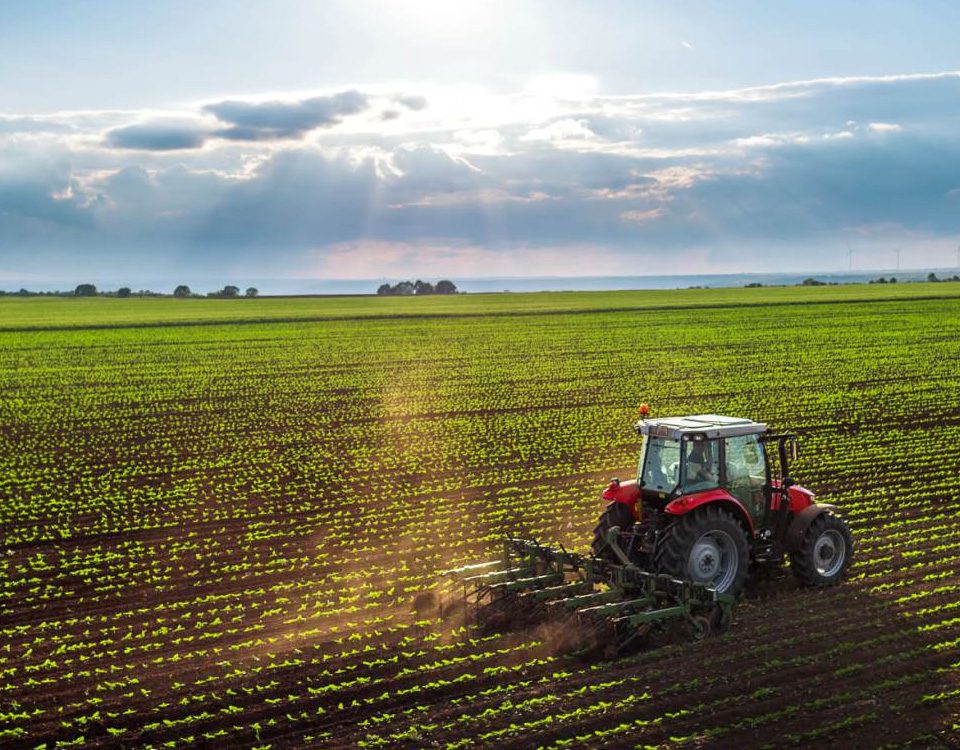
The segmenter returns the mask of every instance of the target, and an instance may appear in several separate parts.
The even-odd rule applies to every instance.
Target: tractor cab
[[[648,419],[649,407],[642,405],[635,429],[643,438],[637,480],[624,482],[614,479],[601,495],[607,503],[596,529],[591,547],[595,556],[669,574],[736,594],[742,589],[750,562],[781,564],[789,553],[795,573],[805,585],[829,585],[843,578],[851,559],[852,539],[844,521],[833,513],[833,506],[816,503],[813,493],[795,484],[789,474],[789,463],[796,458],[797,438],[793,433],[774,434],[763,422],[712,414]]]
[[[754,518],[762,516],[765,508],[765,488],[770,486],[771,479],[764,437],[768,426],[751,420],[715,415],[697,415],[662,419],[641,420],[635,428],[644,437],[637,477],[644,502],[661,508],[676,498],[722,488],[739,501]]]

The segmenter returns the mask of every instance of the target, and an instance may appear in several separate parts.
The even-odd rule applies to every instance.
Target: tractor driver
[[[688,441],[689,446],[686,457],[683,488],[685,492],[697,491],[716,487],[719,482],[718,462],[715,456],[712,441]]]

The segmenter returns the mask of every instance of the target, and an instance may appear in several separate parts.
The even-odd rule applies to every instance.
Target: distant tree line
[[[0,296],[10,295],[15,296],[62,296],[91,297],[95,296],[127,298],[132,296],[145,297],[163,297],[171,295],[146,289],[142,289],[135,292],[130,287],[121,287],[114,291],[99,291],[95,285],[90,283],[84,283],[76,286],[73,291],[32,291],[22,288],[16,292],[8,292],[0,289]],[[204,296],[216,298],[235,298],[241,296],[239,287],[228,285],[219,290],[202,295],[192,292],[188,285],[178,285],[172,292],[172,296],[178,298],[200,298]],[[257,287],[247,287],[242,296],[249,298],[257,297],[259,293]]]
[[[240,289],[232,285],[226,285],[220,290],[208,293],[206,297],[221,298],[236,298],[240,296]],[[257,288],[253,287],[248,287],[245,291],[243,296],[250,298],[256,297],[259,293]],[[189,288],[186,293],[189,295]]]
[[[440,280],[435,285],[418,279],[414,282],[408,281],[402,281],[392,286],[386,282],[377,289],[377,294],[381,296],[396,296],[456,294],[458,290],[454,283],[448,280]]]

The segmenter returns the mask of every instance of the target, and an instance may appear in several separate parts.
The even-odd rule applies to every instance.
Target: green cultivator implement
[[[603,558],[586,556],[523,539],[506,539],[501,560],[448,571],[448,575],[462,582],[468,617],[481,628],[495,630],[529,626],[546,621],[558,621],[566,625],[561,632],[564,645],[572,651],[601,649],[613,656],[635,645],[657,630],[665,631],[671,622],[697,640],[720,631],[728,624],[735,597],[721,593],[708,586],[642,570],[628,561],[615,563]],[[609,539],[615,549],[619,549],[615,529]]]

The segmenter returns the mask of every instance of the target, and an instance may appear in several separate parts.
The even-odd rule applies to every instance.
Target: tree
[[[230,298],[237,297],[240,291],[238,287],[231,285],[226,285],[221,291],[221,296]]]
[[[245,291],[245,296],[249,298],[257,297],[259,293],[258,289],[254,287],[248,287]]]
[[[128,298],[131,294],[131,289],[127,287],[122,287],[117,290],[117,296],[121,298]]]
[[[801,285],[806,286],[818,286],[823,285],[826,283],[812,277],[808,277],[802,281]]]
[[[88,284],[81,284],[77,286],[74,292],[75,296],[94,296],[98,293],[95,285],[87,283]]]
[[[189,286],[185,285],[178,285],[175,289],[173,293],[174,297],[183,298],[188,297],[192,294]]]
[[[418,279],[414,284],[414,293],[417,295],[430,295],[434,293],[434,288],[432,284]]]
[[[927,281],[930,282],[936,282],[940,281],[934,272],[932,272],[928,274]]]
[[[392,286],[388,283],[381,284],[377,290],[377,295],[384,296],[398,296],[444,294],[457,294],[456,286],[448,280],[441,280],[435,286],[418,278],[415,282],[408,281],[402,281]]]

